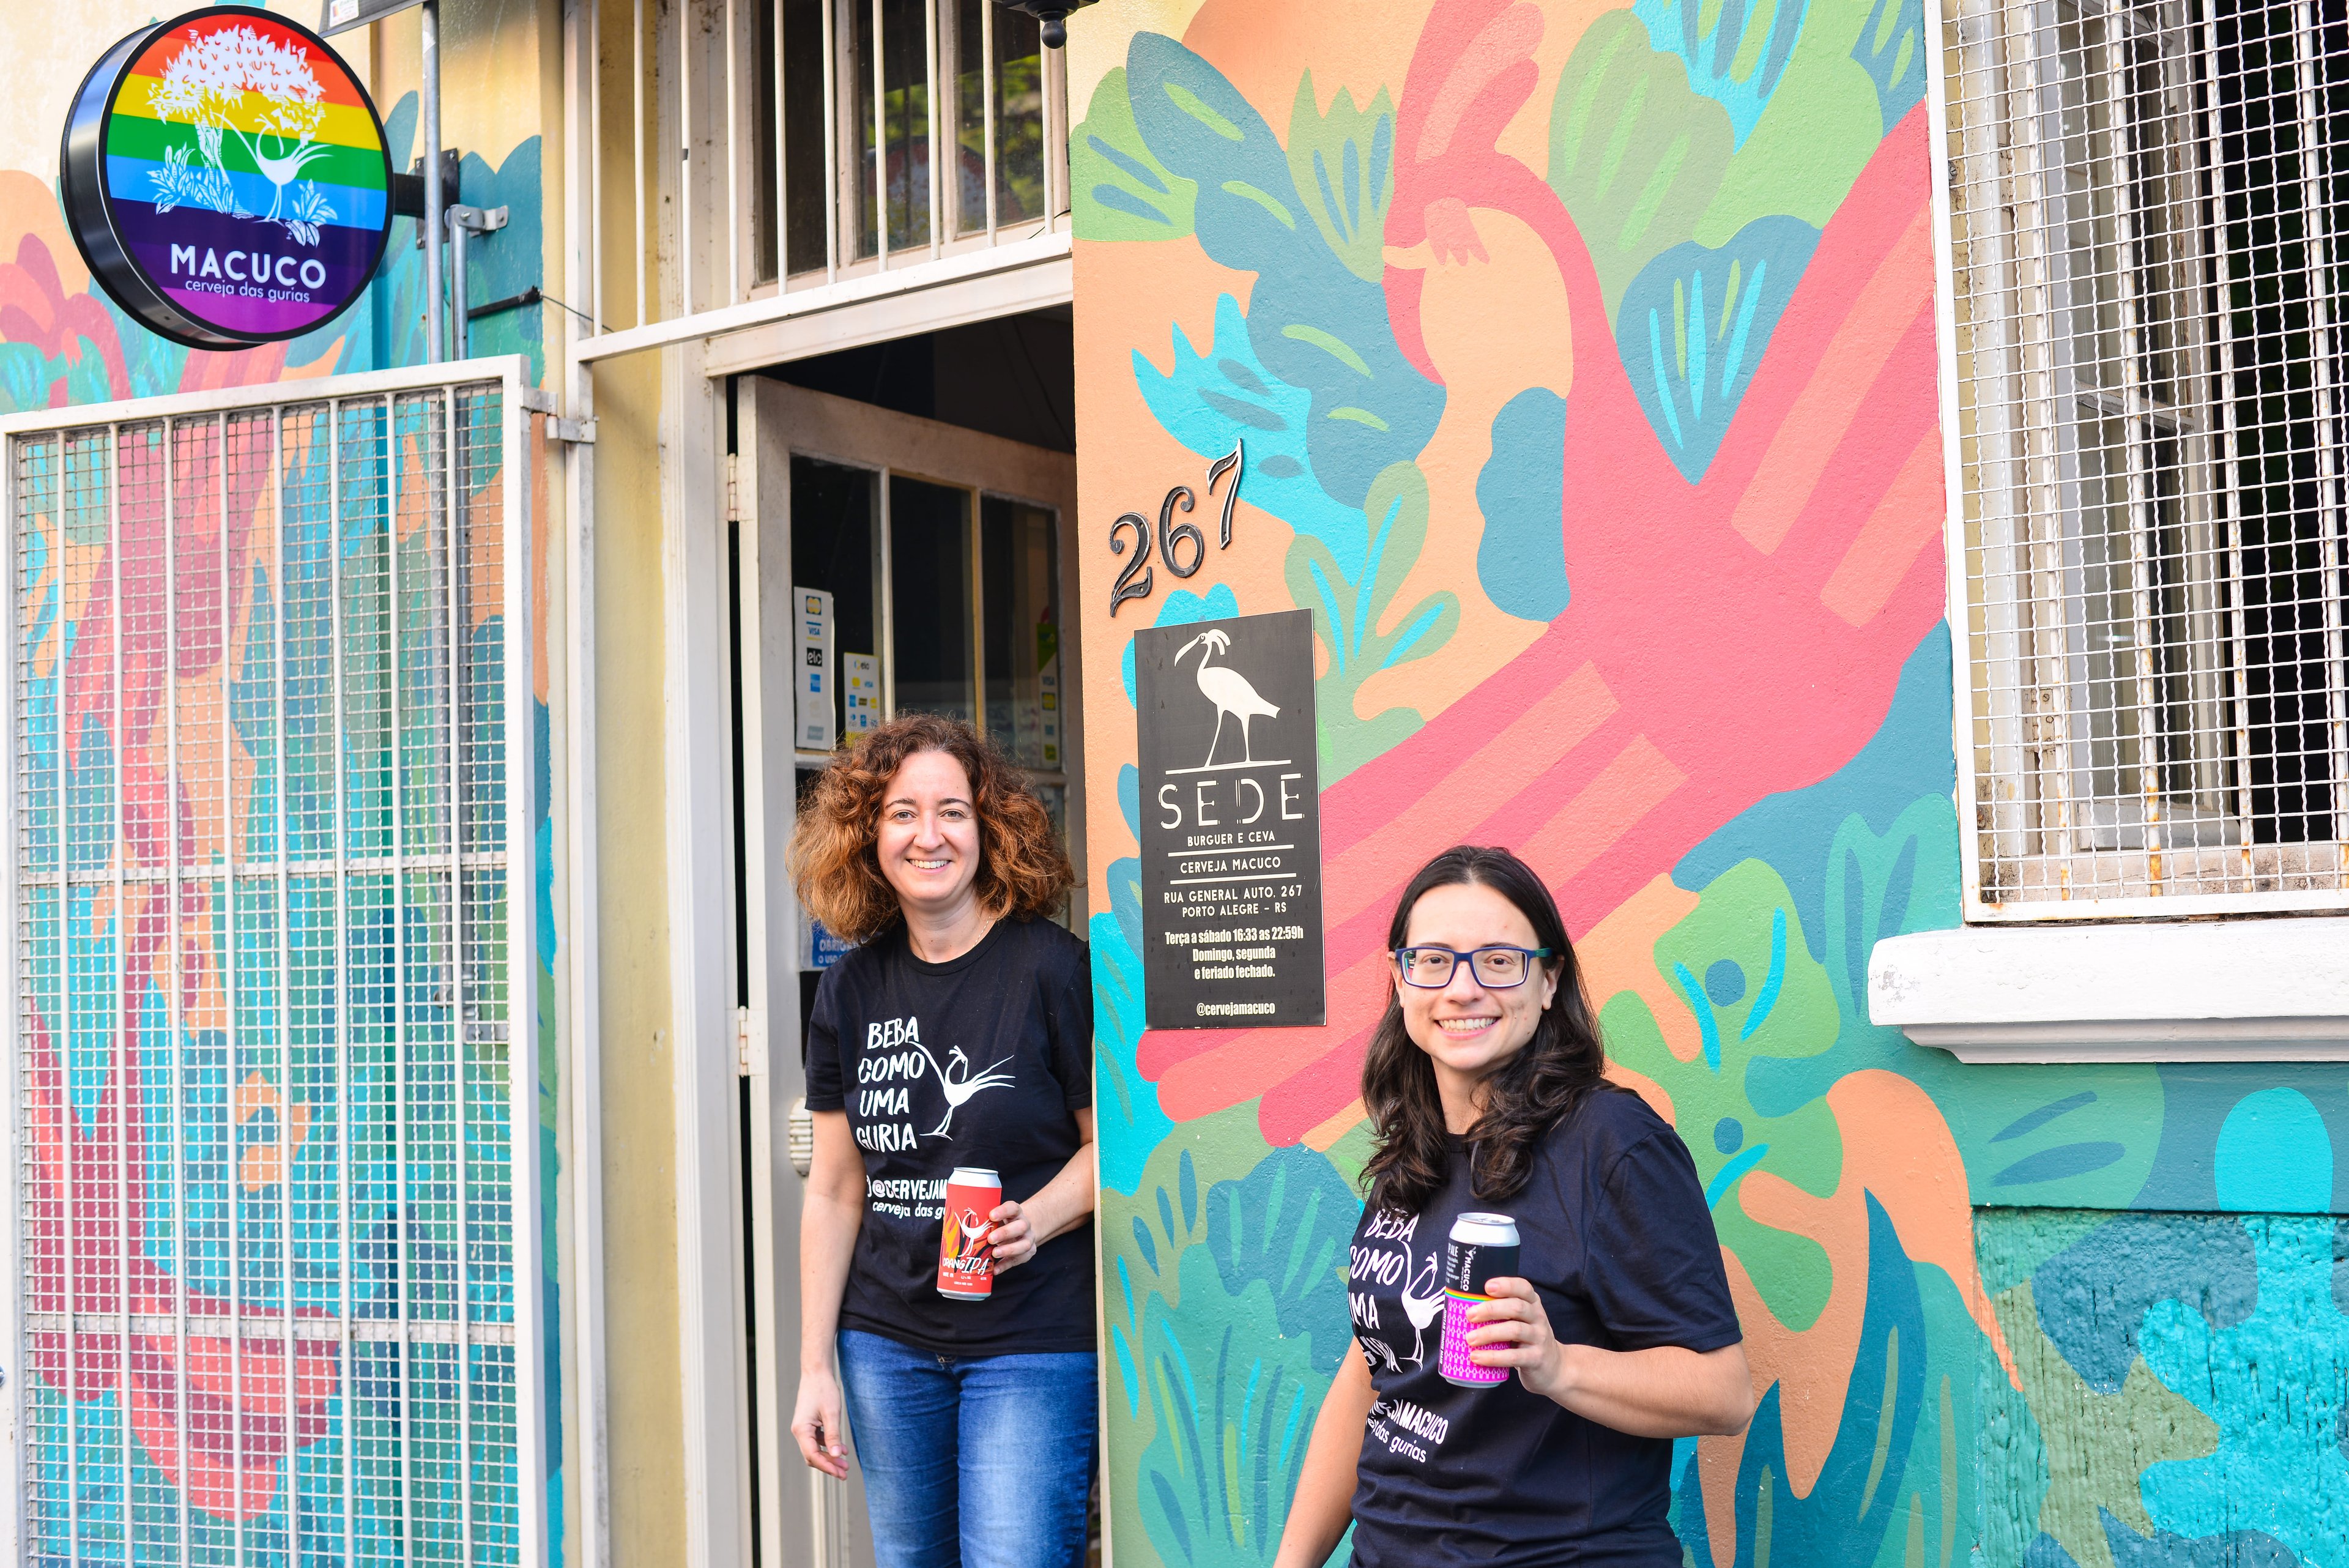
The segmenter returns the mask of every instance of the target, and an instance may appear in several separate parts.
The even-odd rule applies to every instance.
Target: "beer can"
[[[1509,1368],[1483,1366],[1474,1362],[1468,1334],[1480,1324],[1469,1321],[1468,1311],[1491,1297],[1487,1287],[1493,1279],[1520,1275],[1520,1237],[1512,1217],[1489,1213],[1464,1213],[1456,1219],[1447,1238],[1444,1276],[1444,1324],[1440,1343],[1439,1371],[1447,1381],[1464,1387],[1488,1388],[1508,1380]]]
[[[978,1168],[956,1168],[947,1179],[936,1288],[942,1295],[957,1300],[986,1300],[992,1293],[992,1254],[985,1241],[992,1225],[990,1215],[1002,1200],[1000,1181],[996,1170]]]

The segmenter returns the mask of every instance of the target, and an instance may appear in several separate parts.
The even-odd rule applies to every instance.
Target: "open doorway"
[[[731,383],[734,704],[740,996],[747,1042],[741,1086],[744,1363],[751,1369],[742,1411],[755,1562],[848,1568],[871,1562],[856,1470],[843,1485],[804,1469],[789,1431],[798,1354],[797,1224],[808,1158],[802,1043],[817,982],[841,949],[797,904],[782,864],[799,797],[838,744],[898,711],[944,711],[978,725],[1027,773],[1061,828],[1081,876],[1064,919],[1084,929],[1082,775],[1074,550],[1075,467],[1066,405],[1050,395],[1070,376],[1064,329],[1055,348],[1049,320],[1043,332],[990,323],[808,361]]]

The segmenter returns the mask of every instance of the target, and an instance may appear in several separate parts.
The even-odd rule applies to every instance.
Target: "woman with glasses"
[[[1352,1521],[1352,1562],[1363,1568],[1432,1568],[1453,1563],[1677,1568],[1684,1555],[1668,1521],[1672,1438],[1743,1431],[1755,1401],[1710,1212],[1691,1155],[1675,1132],[1638,1096],[1605,1082],[1602,1047],[1561,918],[1539,877],[1505,849],[1460,846],[1430,861],[1403,891],[1389,932],[1392,996],[1365,1058],[1362,1096],[1375,1131],[1366,1207],[1351,1249],[1350,1294],[1358,1355],[1346,1357],[1319,1414],[1277,1559],[1277,1568],[1319,1568]],[[1457,1216],[1473,1211],[1507,1214],[1520,1237],[1520,1276],[1495,1279],[1466,1314],[1471,1361],[1516,1376],[1483,1390],[1455,1385],[1440,1373],[1446,1239]]]

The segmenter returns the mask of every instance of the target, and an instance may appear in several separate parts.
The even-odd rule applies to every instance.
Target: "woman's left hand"
[[[998,1273],[1031,1260],[1035,1255],[1037,1248],[1030,1220],[1021,1204],[1008,1200],[995,1208],[989,1215],[990,1228],[988,1240],[992,1251],[994,1272]]]
[[[1555,1338],[1541,1300],[1528,1280],[1505,1276],[1489,1281],[1486,1287],[1492,1298],[1469,1308],[1471,1359],[1480,1366],[1514,1368],[1528,1391],[1562,1402],[1568,1348]]]

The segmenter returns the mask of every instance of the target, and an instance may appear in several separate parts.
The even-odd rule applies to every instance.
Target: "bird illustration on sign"
[[[1177,664],[1195,648],[1206,645],[1195,675],[1199,690],[1217,710],[1216,725],[1200,771],[1216,768],[1215,753],[1226,720],[1237,718],[1242,728],[1243,755],[1239,763],[1221,764],[1226,767],[1255,765],[1248,729],[1253,716],[1278,717],[1280,709],[1265,700],[1244,676],[1232,668],[1209,662],[1216,654],[1228,652],[1230,639],[1223,630],[1212,628],[1186,642],[1169,663]]]

